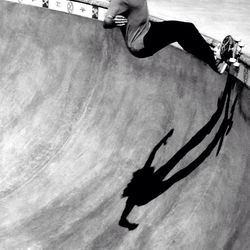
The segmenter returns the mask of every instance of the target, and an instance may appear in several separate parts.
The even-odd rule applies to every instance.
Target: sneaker
[[[212,49],[214,53],[215,63],[215,68],[216,72],[220,73],[218,74],[223,74],[227,68],[228,66],[228,65],[221,57],[221,43],[219,43],[213,48]]]
[[[228,66],[228,64],[224,61],[221,59],[216,59],[216,70],[219,74],[223,74],[227,68]]]
[[[222,59],[221,56],[221,43],[219,43],[213,48],[212,49],[214,53],[214,55],[216,62],[219,58],[221,60]]]

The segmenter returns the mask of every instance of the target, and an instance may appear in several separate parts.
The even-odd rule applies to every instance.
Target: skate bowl
[[[93,250],[132,249],[154,250],[169,249],[226,249],[249,249],[250,215],[250,126],[249,89],[242,80],[228,74],[218,75],[204,63],[179,48],[169,46],[151,57],[144,59],[135,58],[128,52],[119,29],[103,30],[101,21],[71,15],[50,10],[0,1],[0,123],[1,127],[0,170],[0,249],[8,250],[37,249]],[[210,120],[218,105],[218,100],[229,80],[234,83],[228,105],[237,99],[231,131],[225,136],[218,156],[216,147],[193,172],[156,198],[143,206],[135,207],[129,216],[130,220],[140,224],[136,230],[130,231],[118,225],[126,200],[121,198],[122,192],[130,181],[134,172],[143,167],[155,145],[173,128],[174,132],[167,145],[160,148],[155,157],[153,164],[157,169],[174,155]],[[204,151],[213,139],[221,124],[222,116],[204,140],[186,154],[173,170],[172,174],[185,167]]]

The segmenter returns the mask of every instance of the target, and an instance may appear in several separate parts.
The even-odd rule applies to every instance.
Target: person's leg
[[[170,44],[174,42],[178,42],[187,52],[191,53],[205,62],[209,64],[212,68],[216,70],[216,62],[214,57],[214,53],[206,41],[202,36],[197,29],[192,23],[176,21],[166,21],[162,22],[151,22],[151,27],[149,31],[146,35],[144,39],[145,50],[152,55],[161,49]]]
[[[125,209],[124,209],[120,219],[119,221],[119,225],[123,227],[128,228],[128,230],[133,230],[137,228],[138,224],[134,223],[130,223],[127,218],[130,213],[134,207],[135,205],[133,201],[131,201],[131,198],[128,198],[126,202],[126,204]]]

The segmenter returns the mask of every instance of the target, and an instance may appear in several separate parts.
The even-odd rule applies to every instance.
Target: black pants
[[[144,38],[144,49],[137,52],[133,52],[134,56],[141,58],[152,56],[152,55],[166,46],[174,42],[178,42],[183,49],[209,64],[212,68],[216,70],[216,66],[214,55],[209,45],[196,28],[192,23],[176,21],[164,21],[162,22],[151,22],[151,26],[148,32]]]

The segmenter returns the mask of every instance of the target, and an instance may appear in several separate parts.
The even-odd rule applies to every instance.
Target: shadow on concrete
[[[247,85],[241,82],[241,81],[237,79],[238,80],[237,85],[237,90],[239,98],[239,102],[238,100],[239,106],[239,112],[241,116],[249,127],[250,127],[250,88],[246,86]]]
[[[185,178],[203,163],[218,145],[216,157],[219,153],[225,136],[229,134],[233,124],[233,116],[238,98],[238,94],[232,101],[231,95],[237,79],[229,75],[226,82],[224,90],[218,99],[216,111],[213,114],[210,119],[198,132],[161,167],[155,171],[154,167],[151,165],[159,148],[163,145],[166,145],[169,138],[173,135],[174,129],[170,130],[168,134],[155,146],[150,155],[143,168],[133,173],[133,177],[131,181],[123,191],[122,197],[127,197],[126,205],[121,216],[119,223],[120,226],[128,228],[129,230],[133,230],[139,225],[134,223],[130,223],[127,218],[134,206],[140,206],[145,205],[165,192],[177,182]],[[219,127],[213,138],[201,154],[187,166],[177,172],[165,181],[164,179],[185,156],[188,153],[194,148],[198,146],[204,140],[206,136],[210,134],[223,116],[223,118]],[[223,109],[224,111],[224,118],[223,115]]]

